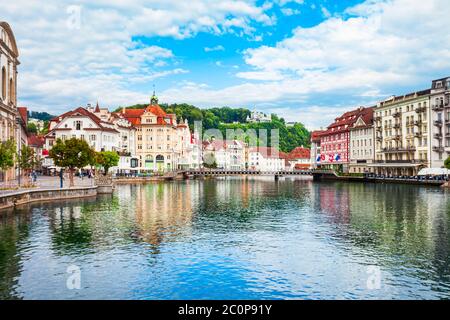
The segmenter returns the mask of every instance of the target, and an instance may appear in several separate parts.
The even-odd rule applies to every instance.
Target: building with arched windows
[[[23,132],[17,122],[20,117],[17,107],[17,68],[19,64],[19,54],[14,35],[11,28],[7,22],[0,21],[0,143],[10,139],[19,140],[22,138],[17,136]],[[0,172],[0,181],[9,180],[15,178],[14,168],[4,172]]]

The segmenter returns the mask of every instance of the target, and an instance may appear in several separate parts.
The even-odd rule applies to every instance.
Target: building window
[[[6,70],[4,66],[2,69],[2,99],[5,100],[6,98],[6,83],[7,85]]]

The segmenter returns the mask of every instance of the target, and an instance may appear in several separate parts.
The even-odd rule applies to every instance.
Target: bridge
[[[318,180],[326,176],[337,176],[334,172],[330,170],[305,170],[307,171],[300,170],[288,171],[284,170],[278,171],[270,171],[248,170],[236,170],[214,169],[206,169],[202,170],[194,170],[176,171],[168,173],[163,177],[168,180],[184,178],[197,178],[206,177],[229,176],[274,176],[275,180],[279,180],[279,177],[290,176],[313,176],[314,180]]]

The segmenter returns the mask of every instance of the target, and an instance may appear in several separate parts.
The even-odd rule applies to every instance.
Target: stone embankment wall
[[[45,201],[49,201],[61,199],[66,199],[87,197],[96,196],[97,194],[97,187],[95,186],[93,187],[63,188],[64,189],[38,189],[34,190],[18,191],[13,193],[9,193],[4,195],[0,195],[0,209],[11,207],[32,202]]]

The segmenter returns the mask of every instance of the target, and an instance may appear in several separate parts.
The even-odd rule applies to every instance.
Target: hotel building
[[[187,146],[194,143],[186,120],[177,122],[177,118],[175,114],[167,114],[158,104],[158,100],[155,94],[152,95],[150,105],[144,109],[123,109],[121,115],[126,119],[131,122],[136,129],[136,153],[139,163],[139,170],[144,171],[153,171],[162,172],[188,168],[191,166],[190,161],[193,157],[189,153],[189,149],[196,150]]]
[[[375,164],[371,165],[374,169],[374,173],[386,175],[407,175],[412,176],[417,174],[421,168],[430,167],[431,164],[430,159],[431,143],[430,138],[430,128],[433,124],[430,121],[430,106],[429,102],[430,90],[425,90],[400,96],[393,96],[378,104],[375,110],[375,137],[376,141],[375,160]]]
[[[430,151],[431,157],[431,167],[439,168],[443,166],[443,163],[448,156],[450,156],[450,103],[450,77],[445,78],[432,81],[432,84],[430,96],[431,114],[430,121],[430,128],[432,147]]]

